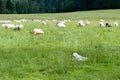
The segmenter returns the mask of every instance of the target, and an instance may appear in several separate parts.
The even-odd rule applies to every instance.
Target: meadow
[[[112,23],[116,20],[118,20],[119,25],[120,23],[120,11],[119,9],[117,10],[108,10],[86,11],[79,12],[63,13],[58,13],[50,14],[52,13],[42,14],[0,14],[0,20],[4,20],[25,19],[29,20],[34,19],[38,19],[43,20],[48,19],[47,25],[42,25],[41,22],[35,22],[31,21],[18,23],[12,22],[14,24],[22,24],[24,25],[24,29],[17,31],[6,29],[4,29],[0,24],[0,76],[0,80],[120,80],[120,29],[120,25],[118,28],[112,27],[108,28],[101,28],[99,27],[99,23],[100,19],[103,19]],[[52,22],[53,19],[58,20],[70,19],[71,21],[66,23],[66,27],[64,28],[60,28],[56,26],[56,22]],[[78,61],[74,59],[72,55],[75,51],[76,52],[81,55],[86,57],[89,59],[86,61]],[[81,19],[88,19],[91,23],[91,24],[84,27],[78,27],[78,21]],[[34,28],[40,28],[46,33],[42,35],[33,35],[32,31],[33,31]]]

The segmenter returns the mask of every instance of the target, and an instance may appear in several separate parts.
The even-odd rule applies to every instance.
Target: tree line
[[[119,9],[120,7],[120,0],[0,0],[0,13],[2,14],[6,13],[4,14],[10,14],[14,13],[19,14],[34,13],[51,13],[66,12],[78,11],[89,10],[105,9]]]

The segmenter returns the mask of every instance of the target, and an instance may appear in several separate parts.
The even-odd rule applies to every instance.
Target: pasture
[[[100,10],[96,11],[87,11],[79,12],[65,13],[43,14],[19,14],[21,15],[13,14],[1,14],[0,16],[0,20],[11,20],[14,22],[10,23],[17,24],[23,24],[24,28],[23,29],[19,31],[15,31],[10,29],[4,29],[1,25],[3,23],[0,23],[0,76],[0,80],[119,80],[120,78],[120,25],[118,28],[112,27],[101,28],[99,27],[99,23],[100,19],[103,19],[112,23],[112,26],[115,20],[118,20],[119,25],[120,23],[120,10]],[[70,19],[71,21],[65,23],[66,27],[64,28],[60,28],[56,26],[56,21],[52,21],[55,20],[63,20],[65,19]],[[72,55],[75,51],[79,54],[88,58],[88,60],[84,61],[78,61],[74,59]],[[91,24],[84,27],[78,27],[78,21],[81,19],[85,20],[88,19],[91,23]],[[33,35],[33,32],[32,32],[34,28],[38,28],[42,29],[45,33],[42,35]],[[41,22],[35,22],[31,20],[33,19],[48,20],[46,25],[42,25]],[[26,19],[30,21],[17,23],[13,21],[16,19]]]

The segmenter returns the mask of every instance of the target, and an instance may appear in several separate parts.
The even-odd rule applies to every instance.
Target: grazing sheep
[[[110,23],[108,21],[106,24],[106,27],[112,27]]]
[[[61,28],[65,27],[65,24],[64,23],[66,22],[62,21],[61,22],[57,22],[57,24],[55,24],[59,27],[63,27]]]
[[[19,21],[23,22],[27,22],[27,20],[26,19],[22,19]]]
[[[86,20],[85,19],[85,24],[88,25],[90,24],[90,21]]]
[[[14,22],[20,23],[22,21],[18,20],[14,20]]]
[[[0,22],[3,23],[8,23],[13,21],[10,20],[1,20]]]
[[[44,34],[44,33],[41,29],[37,29],[37,28],[33,30],[34,35],[40,34]]]
[[[118,22],[114,22],[115,27],[118,27]]]
[[[42,25],[46,25],[47,24],[46,21],[42,21]]]
[[[15,25],[13,24],[2,24],[3,27],[7,29],[14,29],[15,27]]]
[[[7,24],[2,24],[2,27],[5,28]]]
[[[38,19],[32,19],[32,21],[37,22],[41,21]]]
[[[22,25],[16,25],[17,27],[24,28],[24,26]]]
[[[16,27],[12,29],[14,30],[20,30],[20,28],[16,26],[14,26]]]
[[[99,22],[100,27],[105,27],[105,26],[104,22],[100,21],[100,24]]]
[[[77,53],[73,53],[73,57],[79,61],[84,61],[88,59],[87,57],[84,57],[80,55]]]
[[[78,22],[79,26],[85,26],[85,23],[82,21],[80,21]]]
[[[14,29],[15,30],[20,30],[25,26],[21,25],[16,25]]]

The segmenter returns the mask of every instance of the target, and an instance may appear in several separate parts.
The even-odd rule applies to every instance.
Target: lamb
[[[57,24],[55,24],[59,27],[63,27],[61,28],[66,27],[64,23],[64,21],[60,21],[62,22],[57,22]]]
[[[44,32],[40,29],[35,28],[33,31],[34,33],[34,35],[40,34],[44,34]]]
[[[88,59],[87,57],[84,57],[80,55],[77,53],[73,53],[73,57],[79,61],[84,61]]]
[[[114,22],[114,26],[117,27],[118,27],[118,22]]]

